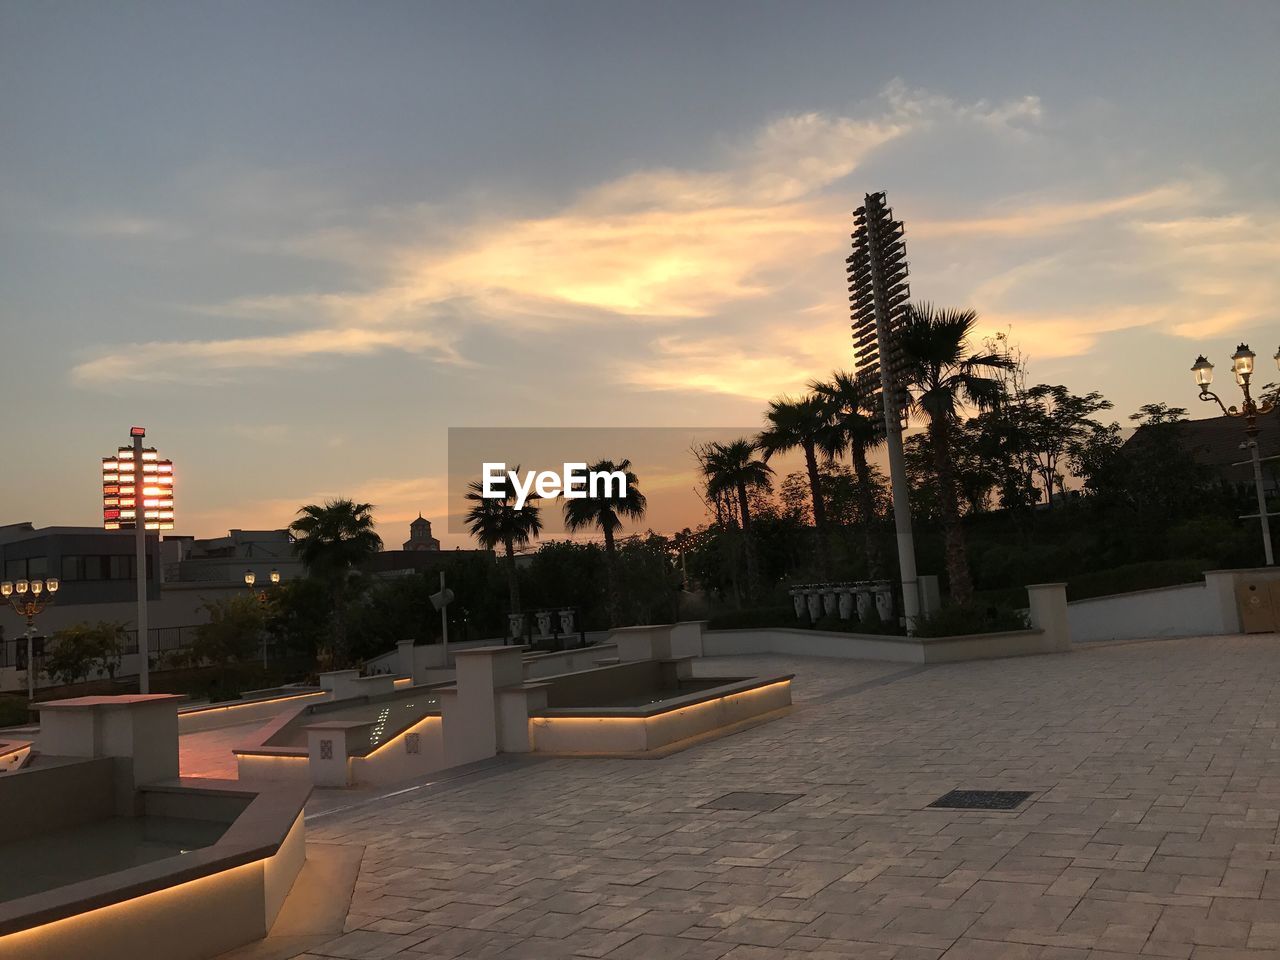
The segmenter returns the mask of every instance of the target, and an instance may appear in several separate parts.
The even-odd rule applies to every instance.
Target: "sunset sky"
[[[98,523],[98,463],[140,422],[178,471],[178,532],[211,537],[232,527],[282,527],[300,503],[339,493],[374,502],[386,538],[397,543],[418,511],[443,522],[449,426],[755,426],[765,399],[851,363],[844,272],[853,209],[866,191],[883,189],[906,226],[914,296],[980,311],[986,331],[1010,329],[1038,380],[1106,393],[1121,420],[1142,403],[1161,399],[1206,417],[1187,371],[1198,352],[1223,363],[1241,339],[1269,360],[1280,342],[1280,3],[1136,3],[502,2],[36,3],[0,0],[0,386],[7,420],[1,522]]]

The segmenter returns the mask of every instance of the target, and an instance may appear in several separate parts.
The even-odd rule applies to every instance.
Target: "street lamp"
[[[1243,394],[1242,407],[1228,406],[1210,389],[1214,366],[1201,354],[1191,368],[1202,401],[1215,401],[1226,416],[1244,418],[1247,441],[1241,446],[1249,449],[1260,519],[1266,565],[1274,566],[1274,559],[1260,455],[1257,440],[1259,433],[1257,417],[1276,408],[1273,403],[1264,401],[1261,405],[1253,398],[1250,386],[1255,367],[1256,355],[1247,344],[1241,343],[1232,357],[1232,371]],[[1273,358],[1280,370],[1280,349]]]
[[[34,700],[35,686],[35,669],[33,645],[35,617],[53,602],[60,586],[58,578],[49,578],[42,580],[37,578],[32,580],[20,579],[15,582],[7,581],[0,582],[0,597],[9,602],[15,611],[26,620],[28,700]]]
[[[251,568],[244,573],[244,582],[250,593],[256,595],[257,600],[264,608],[269,599],[266,589],[255,591],[256,575]],[[273,568],[269,574],[270,583],[275,586],[281,582],[281,575],[278,570]],[[266,632],[264,629],[262,646],[263,652],[263,667],[267,667],[267,639]]]

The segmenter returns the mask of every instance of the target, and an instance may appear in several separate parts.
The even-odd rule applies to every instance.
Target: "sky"
[[[1185,406],[1203,417],[1188,369],[1199,352],[1225,367],[1238,340],[1268,359],[1280,343],[1280,4],[1265,2],[1000,3],[702,2],[36,3],[0,0],[0,391],[8,421],[0,522],[98,523],[98,464],[138,422],[176,467],[178,533],[284,526],[300,504],[339,494],[373,502],[386,540],[404,540],[409,518],[445,515],[447,428],[757,426],[766,400],[851,363],[844,272],[853,210],[866,192],[883,189],[906,228],[914,296],[979,311],[983,334],[1006,330],[1030,358],[1032,380],[1104,392],[1120,420],[1149,400]]]

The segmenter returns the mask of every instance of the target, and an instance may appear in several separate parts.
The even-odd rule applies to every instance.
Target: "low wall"
[[[1241,584],[1280,579],[1280,568],[1267,568],[1206,571],[1202,582],[1132,592],[1071,602],[1066,606],[1069,630],[1072,642],[1085,642],[1176,637],[1227,635],[1241,632],[1242,627],[1236,593]]]
[[[29,926],[26,918],[4,916],[5,926],[21,928],[0,936],[0,960],[64,960],[73,956],[100,960],[133,960],[145,956],[163,957],[167,960],[204,960],[267,936],[305,859],[305,833],[302,810],[298,809],[285,836],[255,849],[238,849],[233,840],[223,857],[229,865],[222,867],[202,863],[166,877],[164,860],[10,903],[6,907],[35,910],[34,901],[49,900],[51,919]],[[216,846],[187,856],[191,860],[208,861],[219,855]],[[82,895],[86,906],[102,900],[104,905],[81,909],[79,904],[58,902]]]
[[[1076,601],[1068,603],[1068,621],[1071,639],[1074,643],[1127,639],[1216,635],[1227,632],[1220,609],[1205,582],[1201,582]]]
[[[615,659],[618,655],[617,644],[603,644],[595,646],[557,652],[530,654],[523,656],[525,680],[537,679],[596,667],[601,660]]]
[[[639,708],[549,708],[529,717],[529,736],[535,752],[565,755],[617,755],[644,754],[750,720],[763,718],[791,705],[790,676],[744,681]]]
[[[362,756],[350,757],[350,769],[351,782],[364,785],[381,786],[425,776],[445,767],[442,717],[433,714]]]
[[[279,714],[284,710],[309,703],[326,700],[331,695],[326,691],[312,689],[281,695],[195,706],[181,709],[178,714],[179,734],[220,729],[258,720],[266,720]]]

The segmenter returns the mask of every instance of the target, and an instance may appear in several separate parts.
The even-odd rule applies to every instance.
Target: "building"
[[[1254,479],[1248,450],[1241,447],[1247,440],[1244,420],[1240,417],[1219,416],[1204,419],[1183,421],[1177,425],[1179,436],[1188,454],[1211,472],[1216,480],[1253,492]],[[1280,456],[1280,407],[1257,417],[1259,453],[1264,458]],[[1270,495],[1280,494],[1280,459],[1262,463],[1265,487]],[[1125,447],[1142,444],[1147,427],[1140,427],[1126,440]]]
[[[368,572],[381,576],[393,576],[440,568],[444,565],[475,557],[493,558],[493,551],[468,549],[441,550],[439,540],[432,536],[431,523],[419,514],[418,518],[410,523],[410,536],[400,550],[383,550],[376,554],[367,566]]]
[[[36,651],[42,649],[45,638],[77,623],[116,622],[135,634],[127,647],[120,675],[137,673],[136,617],[137,609],[135,533],[88,527],[36,527],[31,522],[0,526],[0,569],[5,580],[57,577],[61,583],[55,599],[35,620]],[[156,658],[189,646],[196,626],[208,621],[207,604],[244,591],[243,572],[233,581],[167,582],[161,556],[190,538],[162,542],[151,533],[146,538],[149,649]],[[25,621],[6,603],[0,610],[3,640],[0,644],[0,690],[25,689],[25,673],[17,668],[25,656]]]
[[[220,583],[242,585],[245,572],[250,569],[261,583],[267,582],[271,570],[278,570],[283,580],[301,579],[306,573],[304,565],[294,551],[295,539],[287,529],[267,530],[251,530],[231,529],[225,537],[198,539],[188,537],[168,538],[164,544],[164,575],[167,582],[200,583]]]
[[[431,523],[420,514],[410,525],[410,539],[404,543],[402,549],[406,551],[440,551],[440,541],[433,537],[431,531]]]

